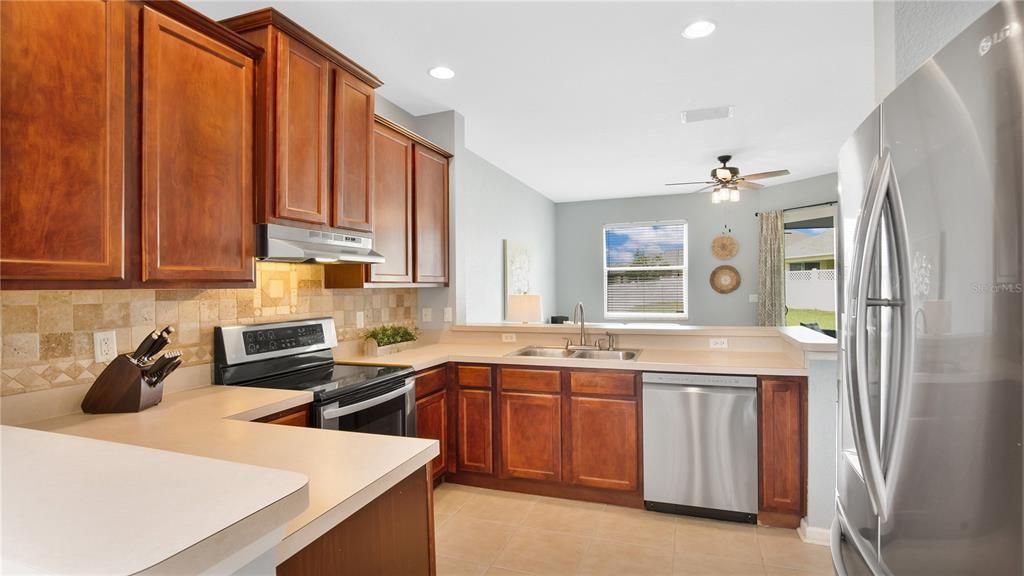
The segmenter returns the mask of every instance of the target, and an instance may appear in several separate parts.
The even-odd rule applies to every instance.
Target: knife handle
[[[167,326],[159,332],[156,339],[149,350],[145,353],[144,361],[157,355],[169,342],[170,335],[174,333],[174,328],[170,326]]]
[[[154,330],[152,333],[143,339],[136,349],[131,355],[131,358],[137,363],[142,363],[147,356],[150,355],[149,352],[155,342],[159,337],[160,333]]]

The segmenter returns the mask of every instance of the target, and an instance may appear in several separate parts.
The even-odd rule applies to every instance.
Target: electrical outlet
[[[117,355],[116,331],[110,330],[109,331],[94,332],[94,361],[97,363],[104,363],[112,361]]]
[[[750,294],[748,298],[750,303],[758,303],[759,301],[759,295],[755,293],[756,294]]]
[[[728,338],[709,338],[709,345],[711,349],[728,349]]]
[[[365,324],[365,313],[362,311],[356,311],[356,328],[364,328]]]
[[[428,307],[424,307],[421,312],[422,322],[432,322],[432,308]]]
[[[503,332],[502,337],[502,343],[512,343],[516,342],[517,338],[516,334],[512,333],[504,334]]]
[[[447,322],[452,322],[453,320],[453,311],[451,307],[445,307],[444,310],[444,321]]]

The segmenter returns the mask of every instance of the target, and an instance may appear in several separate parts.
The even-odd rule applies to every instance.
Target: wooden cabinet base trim
[[[633,508],[643,508],[643,497],[640,491],[631,492],[609,491],[551,482],[514,478],[499,478],[494,476],[464,472],[448,473],[445,478],[446,482],[490,489],[517,492],[555,498],[560,498],[608,504]]]
[[[796,513],[776,512],[761,510],[758,514],[758,525],[778,528],[795,529],[799,527],[802,516]]]

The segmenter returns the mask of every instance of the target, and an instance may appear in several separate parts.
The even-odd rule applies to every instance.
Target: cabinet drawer
[[[458,385],[462,387],[481,388],[490,388],[491,380],[491,368],[487,366],[480,366],[460,365],[457,369],[457,379]]]
[[[443,365],[441,366],[432,368],[422,371],[416,375],[416,398],[419,399],[435,392],[446,388],[447,380],[447,367]]]
[[[570,376],[570,391],[575,394],[591,394],[625,396],[636,396],[636,373],[610,372],[571,371]]]
[[[499,368],[499,378],[503,390],[512,390],[559,393],[560,389],[560,370],[554,370],[515,368]]]

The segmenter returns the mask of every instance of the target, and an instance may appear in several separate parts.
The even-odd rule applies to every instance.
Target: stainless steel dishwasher
[[[643,373],[643,428],[644,492],[645,508],[652,510],[745,522],[756,522],[757,504],[757,444],[756,377],[744,376],[666,373]]]

